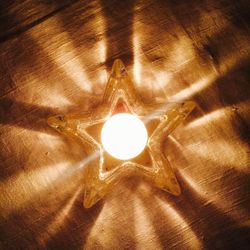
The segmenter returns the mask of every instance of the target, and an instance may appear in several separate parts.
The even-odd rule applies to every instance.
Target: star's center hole
[[[147,129],[144,124],[139,118],[134,115],[127,113],[121,113],[114,115],[108,120],[104,124],[101,133],[101,141],[105,150],[113,157],[122,160],[126,160],[131,159],[139,155],[144,149],[147,143],[148,137]]]

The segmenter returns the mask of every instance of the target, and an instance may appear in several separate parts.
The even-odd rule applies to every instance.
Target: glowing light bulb
[[[101,132],[101,139],[104,149],[112,156],[118,159],[123,160],[127,160],[135,157],[141,153],[144,149],[146,145],[148,137],[147,131],[145,126],[141,120],[135,116],[131,114],[125,113],[120,113],[111,117],[104,125]]]

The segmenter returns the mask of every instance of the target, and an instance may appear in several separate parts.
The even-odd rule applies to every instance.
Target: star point
[[[84,207],[88,208],[92,206],[106,195],[113,186],[124,176],[139,175],[150,181],[154,185],[159,188],[176,196],[181,195],[181,189],[169,162],[165,157],[162,151],[162,143],[165,137],[169,135],[187,116],[195,107],[194,101],[186,101],[179,103],[144,104],[137,93],[133,83],[127,73],[124,65],[121,60],[117,59],[113,65],[109,79],[105,89],[102,101],[99,106],[90,111],[79,114],[59,115],[48,118],[48,124],[62,134],[79,139],[82,143],[89,156],[84,173]],[[104,149],[100,139],[100,128],[113,114],[123,112],[130,113],[140,118],[144,123],[149,133],[149,137],[144,151],[138,156],[129,160],[118,160],[109,155]]]

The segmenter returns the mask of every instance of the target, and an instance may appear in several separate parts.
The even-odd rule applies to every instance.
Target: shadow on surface
[[[132,65],[133,63],[133,22],[134,0],[127,0],[123,1],[115,0],[100,0],[102,8],[102,12],[104,16],[105,24],[105,37],[107,50],[106,53],[106,67],[109,72],[115,59],[119,58],[123,61],[126,66]]]

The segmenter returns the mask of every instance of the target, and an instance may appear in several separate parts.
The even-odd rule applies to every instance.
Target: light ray
[[[167,138],[171,138],[170,139],[179,149],[183,149],[183,145],[173,136],[171,134],[167,136],[169,137]]]
[[[46,149],[49,153],[49,151],[58,149],[62,144],[62,138],[60,136],[54,135],[49,134],[45,132],[41,132],[39,131],[37,135],[38,139],[41,144],[46,145]]]
[[[187,175],[187,171],[184,169],[179,169],[178,172],[182,179],[183,178],[194,191],[195,189],[195,192],[199,194],[200,197],[203,197],[206,193],[205,189],[200,185],[198,181],[193,179],[188,173]]]
[[[134,62],[133,73],[135,82],[137,85],[138,86],[142,84],[141,81],[141,68],[140,53],[140,49],[139,38],[138,34],[135,34],[134,32],[133,39],[134,58]]]
[[[155,73],[155,76],[154,76],[158,86],[159,86],[159,90],[160,90],[165,94],[162,96],[167,97],[168,95],[168,94],[166,90],[166,86],[170,83],[173,76],[172,73],[169,72],[165,70],[166,71],[157,71],[159,72]]]
[[[214,82],[217,77],[218,76],[214,73],[204,77],[196,82],[190,85],[189,87],[182,90],[176,94],[171,96],[170,99],[170,101],[178,101],[185,100],[190,98],[194,95],[198,93],[204,89],[208,86],[213,82]]]
[[[58,92],[60,91],[53,89],[51,89],[47,91],[48,93],[49,94],[45,96],[47,97],[45,98],[38,103],[41,105],[48,106],[56,108],[57,107],[67,107],[72,105],[72,103],[69,99],[62,95],[63,94]],[[31,103],[34,104],[34,103],[35,102]]]
[[[54,62],[58,65],[58,68],[62,68],[63,70],[72,81],[84,91],[88,93],[92,92],[92,85],[89,80],[86,74],[81,61],[76,53],[76,50],[71,38],[67,32],[64,32],[62,22],[59,17],[55,16],[53,18],[53,25],[56,27],[52,30],[56,30],[59,32],[56,35],[52,36],[49,42],[43,40],[45,39],[40,39],[41,36],[48,36],[48,32],[53,31],[51,30],[45,30],[41,28],[38,32],[33,32],[33,30],[30,30],[30,34],[37,43],[50,58]],[[58,41],[66,41],[62,44],[59,44]],[[53,51],[53,54],[50,52]]]
[[[87,167],[92,161],[97,160],[100,156],[100,152],[98,151],[96,151],[89,155],[85,158],[77,163],[75,163],[72,167],[72,165],[63,173],[60,176],[54,183],[54,185],[57,185],[61,183],[67,179],[73,176],[78,173],[83,171],[85,167]]]
[[[201,117],[189,123],[186,127],[187,129],[192,128],[196,128],[204,125],[208,123],[219,121],[224,115],[225,117],[225,113],[224,109],[218,109]]]
[[[115,245],[120,245],[119,239],[116,234],[123,234],[119,231],[121,230],[120,225],[120,223],[115,223],[113,226],[113,220],[115,216],[116,215],[122,211],[117,211],[117,200],[110,200],[109,202],[105,202],[101,212],[100,213],[89,233],[85,243],[85,248],[88,249],[92,247],[93,243],[100,248],[109,248],[110,246],[110,242],[112,239],[112,244]],[[102,238],[99,236],[103,233],[104,229],[105,233]],[[123,217],[119,217],[115,219],[118,220],[122,218]],[[118,226],[118,230],[117,230],[115,226]]]
[[[0,183],[0,209],[2,214],[6,215],[10,213],[14,210],[17,210],[29,203],[36,195],[36,194],[40,193],[50,186],[56,180],[60,177],[61,173],[67,169],[67,163],[61,163],[61,164],[45,167],[41,169],[28,172],[21,172],[18,176],[14,176],[5,181]],[[12,197],[16,197],[13,201]]]
[[[238,208],[238,211],[235,211],[234,208],[235,199],[230,199],[228,193],[227,195],[228,199],[222,199],[223,194],[224,195],[222,190],[215,190],[213,185],[211,185],[212,181],[208,182],[203,182],[199,184],[199,180],[194,180],[191,176],[187,174],[187,171],[183,170],[179,170],[179,173],[182,177],[188,184],[190,187],[190,189],[193,189],[195,193],[199,195],[200,199],[204,200],[204,206],[211,205],[222,214],[226,211],[227,211],[228,218],[229,217],[236,221],[237,221],[237,217],[239,212],[239,209],[241,210],[240,214],[245,214],[246,212],[245,208]],[[216,181],[213,177],[213,182]],[[217,180],[220,179],[221,177],[218,177]],[[221,176],[221,174],[218,174],[218,176]],[[232,208],[229,211],[228,208]]]
[[[97,45],[96,54],[99,55],[98,62],[99,60],[101,65],[105,64],[106,58],[107,48],[104,37],[102,40],[97,43]],[[101,94],[103,92],[103,88],[108,80],[108,72],[105,70],[99,70],[98,73],[99,74],[95,76],[99,78],[95,80],[101,85],[100,91],[101,92],[97,94]]]
[[[164,202],[158,197],[156,197],[156,201],[162,209],[161,210],[161,211],[165,211],[165,216],[167,216],[170,223],[176,227],[177,224],[180,229],[179,232],[181,233],[183,238],[183,242],[186,242],[190,247],[190,249],[201,249],[201,244],[197,236],[187,223],[179,213],[169,204]],[[177,240],[176,244],[172,244],[171,246],[173,247],[178,246],[178,242]]]
[[[154,246],[154,249],[162,249],[162,245],[157,236],[154,226],[151,221],[149,216],[148,215],[143,203],[140,198],[136,196],[134,199],[134,219],[135,235],[135,239],[137,244],[137,248],[140,249],[147,249],[149,241],[152,246]]]
[[[165,98],[167,95],[165,87],[170,81],[172,74],[165,70],[160,72],[159,71],[155,73],[150,62],[145,55],[142,47],[143,41],[144,32],[142,32],[138,21],[139,19],[136,14],[134,18],[133,31],[133,47],[134,59],[133,72],[134,80],[137,86],[145,91],[145,86],[147,90],[148,88],[148,93],[152,95],[156,91],[160,90],[161,92],[156,95],[158,96],[162,94]],[[143,76],[143,83],[142,80],[142,74]],[[143,65],[143,69],[142,66],[140,66]]]
[[[39,235],[37,240],[44,243],[45,246],[46,244],[46,242],[58,232],[62,226],[71,209],[81,190],[81,187],[78,187],[77,189],[70,199],[66,204],[56,215],[54,219],[44,230],[44,232]]]
[[[47,190],[65,182],[67,179],[80,172],[92,161],[98,158],[100,152],[95,152],[73,166],[70,162],[65,162],[46,167],[40,169],[27,172],[21,172],[18,176],[14,176],[5,181],[0,184],[0,209],[5,216],[6,216],[12,212],[21,208],[34,201],[39,195],[43,195]],[[15,197],[15,200],[14,200],[10,197]]]
[[[208,140],[207,139],[205,143],[198,143],[192,144],[185,146],[185,150],[189,150],[189,154],[193,154],[197,156],[201,157],[206,160],[209,160],[215,163],[221,162],[224,165],[229,167],[233,166],[239,170],[244,171],[244,169],[247,170],[248,166],[249,157],[245,147],[244,146],[243,148],[241,144],[236,144],[237,139],[236,137],[233,141],[233,138],[231,138],[231,142],[226,141],[225,139],[217,140]],[[216,163],[215,165],[217,167],[218,167]],[[240,156],[240,160],[239,162],[239,158]]]

